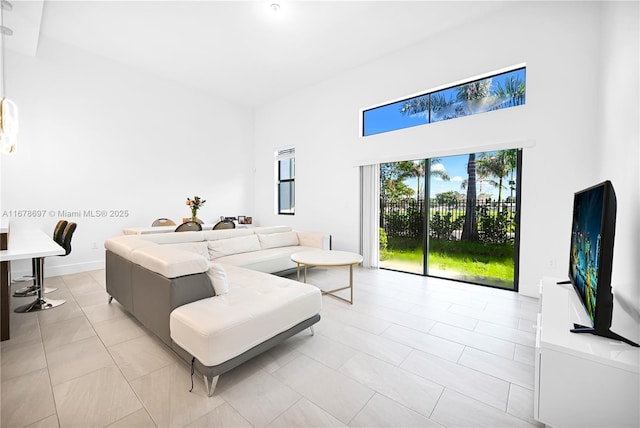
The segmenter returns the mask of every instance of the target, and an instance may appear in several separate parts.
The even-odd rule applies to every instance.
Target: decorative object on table
[[[246,217],[245,218],[245,224],[252,224],[252,217],[248,216]]]
[[[206,201],[202,199],[198,196],[196,196],[192,199],[187,197],[186,205],[190,206],[192,217],[192,222],[197,223],[198,221],[197,217],[197,213],[198,209],[203,206]]]
[[[193,218],[191,217],[183,217],[182,219],[182,223],[191,222],[193,222]],[[203,225],[204,223],[201,219],[197,218],[196,219],[196,223]]]
[[[236,218],[238,218],[238,224],[246,224],[246,217],[244,216],[240,216],[240,215]]]

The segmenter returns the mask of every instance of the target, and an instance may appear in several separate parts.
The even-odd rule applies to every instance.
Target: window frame
[[[276,179],[277,207],[277,215],[295,215],[295,149],[293,148],[279,150],[276,155],[277,181]],[[288,185],[290,191],[289,200],[289,206],[283,212],[282,199],[282,189],[283,185]],[[281,173],[282,169],[282,161],[287,161],[293,163],[289,166],[290,170],[290,178],[283,178]]]
[[[436,120],[432,120],[431,101],[431,96],[440,93],[462,86],[471,84],[513,72],[520,71],[524,71],[524,83],[526,88],[526,63],[516,65],[477,76],[441,86],[386,102],[369,107],[361,109],[359,117],[360,118],[359,137],[364,138],[396,131],[418,126],[426,125],[446,120],[454,119],[452,118]],[[411,124],[402,127],[367,133],[365,128],[367,120],[365,116],[370,112],[396,104],[400,104],[423,97],[427,98],[430,107],[424,112],[427,118],[426,122]],[[472,115],[484,113],[494,110],[488,110],[472,114]],[[524,100],[521,105],[526,105],[526,89]],[[507,108],[517,107],[518,105],[496,109],[499,110]],[[467,115],[455,117],[458,118],[469,116]]]

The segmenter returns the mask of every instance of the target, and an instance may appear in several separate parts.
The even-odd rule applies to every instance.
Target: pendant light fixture
[[[1,44],[0,49],[2,80],[0,85],[2,92],[0,100],[0,152],[10,154],[15,152],[17,143],[18,123],[18,109],[14,102],[6,98],[5,81],[5,51],[4,40],[5,36],[9,36],[13,35],[13,31],[9,28],[4,26],[3,16],[5,10],[11,11],[13,7],[9,1],[5,0],[0,0],[0,34]]]

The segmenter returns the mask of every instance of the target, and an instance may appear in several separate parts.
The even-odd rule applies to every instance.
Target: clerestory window
[[[446,88],[424,93],[420,95],[368,109],[362,111],[362,136],[366,136],[467,116],[521,105],[525,104],[526,86],[526,68],[522,67],[480,79],[473,80]]]

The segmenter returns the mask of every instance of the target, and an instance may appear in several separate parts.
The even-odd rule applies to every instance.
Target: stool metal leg
[[[45,291],[43,270],[44,266],[44,257],[33,259],[37,261],[34,265],[35,269],[34,273],[36,280],[35,284],[38,288],[38,298],[29,304],[21,306],[15,309],[15,312],[20,313],[32,312],[46,310],[63,304],[67,301],[63,300],[44,299],[44,295]]]
[[[38,293],[38,288],[39,288],[36,284],[36,277],[37,263],[36,259],[32,259],[32,276],[28,277],[24,277],[11,281],[14,282],[21,282],[32,281],[32,285],[18,289],[13,293],[13,297],[25,297],[36,296]],[[49,288],[45,287],[44,294],[49,293],[57,290],[57,288]]]

